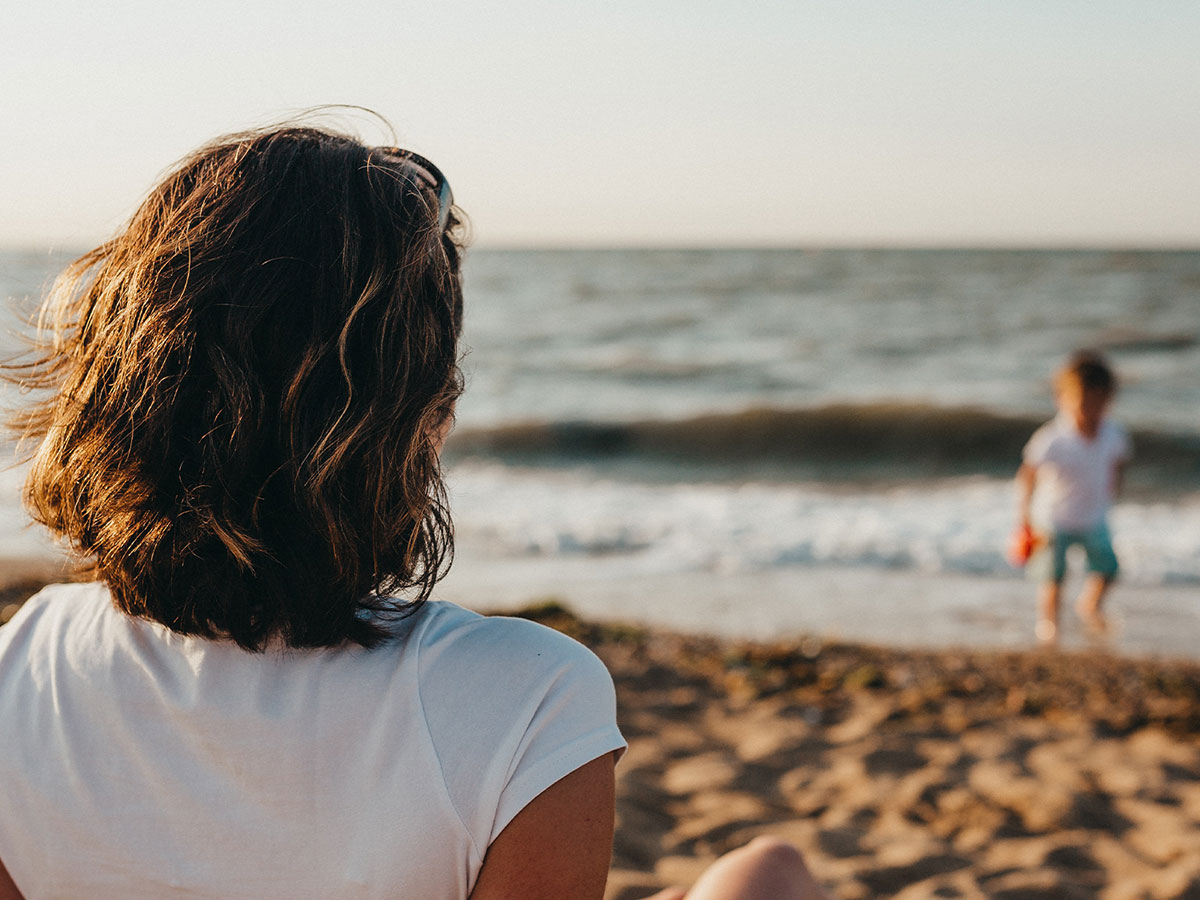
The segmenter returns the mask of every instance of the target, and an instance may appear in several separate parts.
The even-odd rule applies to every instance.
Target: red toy
[[[1045,535],[1034,531],[1029,525],[1019,525],[1010,536],[1008,547],[1007,558],[1011,565],[1017,568],[1024,567],[1032,555],[1046,543]]]

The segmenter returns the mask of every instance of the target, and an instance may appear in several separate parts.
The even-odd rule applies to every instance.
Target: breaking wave
[[[843,404],[804,409],[759,408],[676,420],[664,419],[623,422],[571,421],[529,422],[456,431],[447,448],[450,460],[483,456],[513,463],[623,463],[735,469],[742,476],[749,469],[761,469],[765,476],[794,474],[836,476],[926,477],[1008,473],[1015,469],[1025,442],[1043,420],[1037,417],[999,414],[969,407],[944,407],[922,404]],[[1143,486],[1200,488],[1200,434],[1172,433],[1143,429],[1132,432],[1137,462],[1130,477]]]

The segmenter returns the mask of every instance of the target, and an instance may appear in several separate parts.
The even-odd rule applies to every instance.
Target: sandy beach
[[[618,769],[618,826],[607,900],[636,900],[670,884],[687,884],[716,856],[762,833],[782,837],[803,850],[813,871],[836,898],[1200,898],[1200,666],[1186,662],[1135,660],[1097,653],[900,649],[808,639],[776,643],[707,638],[648,627],[584,621],[557,603],[544,603],[519,613],[569,633],[595,650],[610,668],[616,682],[621,726],[630,746]],[[47,563],[8,560],[0,564],[0,619],[7,619],[20,601],[57,572]]]
[[[1099,654],[1049,652],[919,651],[834,643],[771,644],[711,640],[661,631],[584,622],[550,604],[524,613],[577,636],[604,658],[616,680],[621,723],[631,747],[618,769],[618,832],[608,900],[634,900],[671,883],[687,884],[714,857],[762,833],[783,837],[804,851],[813,870],[835,897],[1200,898],[1200,667],[1191,664],[1128,660]]]

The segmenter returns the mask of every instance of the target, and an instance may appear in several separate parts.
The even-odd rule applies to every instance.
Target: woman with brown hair
[[[45,344],[17,380],[43,393],[17,423],[35,448],[25,496],[29,509],[87,563],[86,581],[43,589],[0,632],[0,897],[253,897],[568,898],[601,896],[612,847],[614,758],[622,749],[610,676],[589,650],[528,621],[483,617],[428,597],[450,561],[453,541],[438,455],[463,383],[459,372],[461,220],[444,176],[423,157],[316,127],[290,125],[225,136],[185,158],[147,197],[123,232],[75,262],[51,291],[43,318]]]

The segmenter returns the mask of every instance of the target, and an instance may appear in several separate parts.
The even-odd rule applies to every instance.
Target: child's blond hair
[[[1068,384],[1074,383],[1086,391],[1096,391],[1110,397],[1116,393],[1118,383],[1115,373],[1107,361],[1099,352],[1092,350],[1080,350],[1073,353],[1055,375],[1054,383],[1056,390],[1060,391]]]

